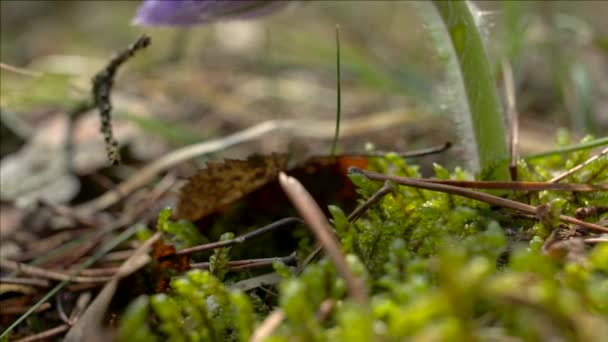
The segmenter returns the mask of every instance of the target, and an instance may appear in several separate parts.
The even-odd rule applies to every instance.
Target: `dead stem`
[[[453,194],[494,205],[517,210],[529,214],[538,215],[537,207],[511,200],[455,186],[424,180],[402,177],[393,176],[351,167],[349,172],[362,174],[371,180],[380,181],[384,181],[389,180],[402,185],[429,190],[443,192]],[[600,225],[579,220],[575,218],[564,215],[560,215],[560,220],[564,222],[574,224],[601,233],[608,233],[608,228],[600,226]]]
[[[33,335],[28,336],[24,338],[13,341],[16,342],[26,342],[45,341],[51,339],[51,338],[61,334],[69,329],[71,327],[67,324],[63,324],[58,326],[44,331]]]
[[[228,261],[227,266],[230,271],[237,271],[254,268],[267,266],[271,266],[274,262],[279,261],[287,265],[293,264],[297,262],[297,257],[295,252],[288,256],[282,257],[266,258],[252,259],[240,260]],[[199,263],[194,263],[190,264],[190,269],[209,269],[211,263],[207,262],[201,262]]]
[[[29,305],[28,307],[22,306],[11,307],[7,306],[4,305],[0,306],[0,315],[15,315],[22,314],[26,312],[31,311],[34,313],[37,313],[45,311],[51,308],[51,304],[47,302],[44,302],[37,306],[33,311]]]
[[[44,279],[22,278],[16,277],[12,277],[6,276],[8,277],[4,277],[0,278],[0,284],[12,284],[32,286],[41,287],[45,288],[50,286],[51,284],[48,280]]]
[[[359,217],[373,205],[379,201],[385,196],[390,193],[394,192],[394,187],[387,181],[383,186],[383,187],[378,190],[368,199],[354,210],[351,213],[347,218],[348,222],[351,224],[355,222]],[[307,255],[307,256],[298,266],[296,270],[296,274],[301,273],[304,268],[318,255],[322,248],[318,242],[313,248],[313,251]]]
[[[608,238],[604,238],[598,237],[596,238],[587,238],[583,240],[585,243],[592,244],[604,243],[608,243]]]
[[[567,184],[543,182],[511,181],[512,182],[492,181],[477,181],[455,180],[423,179],[420,179],[421,181],[438,184],[450,185],[462,188],[485,189],[501,189],[510,190],[533,191],[541,191],[545,190],[564,191],[584,192],[601,191],[608,190],[608,185],[601,184],[597,185],[581,184]]]
[[[53,271],[9,260],[0,257],[0,267],[6,269],[13,271],[18,271],[24,274],[59,281],[68,281],[80,283],[103,283],[109,281],[112,277],[91,277],[79,276],[67,273]]]
[[[368,297],[362,280],[356,277],[349,268],[345,258],[341,251],[339,243],[337,239],[333,233],[332,229],[323,213],[308,191],[304,188],[300,182],[280,171],[279,176],[279,182],[283,190],[304,220],[311,231],[335,265],[338,272],[345,282],[347,286],[350,296],[358,302],[365,305],[368,301]]]
[[[92,95],[94,103],[100,112],[101,122],[101,131],[104,136],[108,157],[113,166],[120,163],[119,145],[113,136],[111,123],[112,105],[110,96],[113,86],[115,74],[120,66],[134,55],[138,51],[148,46],[152,40],[147,35],[143,35],[126,49],[113,56],[107,66],[95,75],[93,79]]]
[[[295,217],[289,217],[274,222],[266,226],[254,230],[250,232],[232,239],[228,240],[215,242],[192,247],[176,251],[175,255],[185,255],[208,250],[231,246],[242,243],[252,238],[259,236],[276,229],[291,224],[301,224],[305,223],[299,218]]]
[[[285,314],[283,310],[279,308],[277,308],[269,315],[266,318],[257,328],[254,332],[250,339],[250,342],[261,342],[271,335],[274,330],[278,327],[285,318]]]
[[[502,69],[504,84],[507,106],[507,116],[509,120],[510,127],[509,132],[509,145],[511,158],[509,168],[512,180],[517,181],[517,162],[519,158],[518,146],[519,142],[519,114],[517,110],[515,91],[515,86],[512,68],[508,60],[505,58],[502,62]]]
[[[581,169],[597,160],[608,153],[608,147],[604,149],[599,153],[593,156],[584,162],[557,176],[550,180],[549,179],[549,183],[556,183],[565,178],[580,170]]]

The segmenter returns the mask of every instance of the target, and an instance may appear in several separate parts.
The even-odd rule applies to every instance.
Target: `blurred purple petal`
[[[137,25],[150,26],[186,26],[209,23],[219,19],[243,19],[252,18],[268,14],[284,7],[291,1],[283,0],[144,0],[143,4],[139,7],[133,23]]]

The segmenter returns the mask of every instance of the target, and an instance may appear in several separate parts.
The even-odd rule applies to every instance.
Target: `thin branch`
[[[341,154],[340,157],[357,158],[373,158],[375,157],[384,158],[389,152],[402,158],[412,158],[425,156],[440,153],[445,151],[452,147],[452,142],[445,142],[444,144],[427,148],[406,152],[380,151],[376,151],[366,154],[355,154],[351,153]]]
[[[394,188],[388,181],[368,199],[362,204],[354,210],[351,213],[346,219],[351,223],[355,221],[373,205],[380,201],[385,196],[390,193],[394,192]]]
[[[184,255],[220,248],[231,246],[242,243],[249,239],[259,236],[271,231],[287,225],[296,223],[301,224],[305,223],[300,218],[294,217],[289,217],[274,222],[266,226],[254,230],[250,232],[232,239],[228,240],[215,242],[192,247],[176,251],[175,255]]]
[[[330,153],[330,154],[334,158],[336,150],[339,137],[341,117],[341,83],[340,60],[340,41],[339,36],[340,30],[340,26],[336,24],[335,30],[336,52],[336,68],[337,72],[336,79],[337,98],[336,111],[336,118],[335,133]]]
[[[510,190],[533,191],[555,190],[556,191],[582,192],[603,191],[608,190],[608,184],[599,184],[595,185],[570,183],[564,184],[560,183],[540,182],[514,181],[509,182],[495,181],[477,181],[455,180],[425,179],[420,179],[423,181],[429,183],[441,184],[467,188],[480,189],[501,189]]]
[[[345,282],[347,286],[350,296],[363,305],[368,302],[368,297],[363,282],[352,273],[340,248],[339,242],[333,233],[332,229],[322,211],[307,190],[303,187],[301,183],[294,178],[287,176],[284,172],[279,172],[279,182],[283,190],[292,203],[304,220],[311,231],[335,265],[338,272]]]
[[[8,277],[4,277],[0,278],[0,284],[14,284],[31,286],[42,287],[49,287],[51,284],[48,280],[44,279],[21,278],[17,277],[14,277],[6,276]]]
[[[594,162],[603,156],[608,154],[608,147],[604,149],[599,153],[593,156],[584,162],[557,176],[548,181],[550,182],[548,183],[556,183],[578,171],[588,165]]]
[[[599,237],[597,238],[587,238],[583,240],[586,243],[591,244],[604,243],[608,243],[608,238],[603,238]]]
[[[34,71],[23,68],[18,67],[4,63],[0,63],[0,69],[2,69],[22,75],[35,78],[39,77],[44,76],[44,73],[38,71]]]
[[[58,326],[44,331],[33,335],[28,336],[24,338],[13,341],[15,342],[28,342],[43,341],[48,340],[63,333],[71,327],[67,324],[63,324]]]
[[[287,265],[293,264],[297,261],[297,257],[295,253],[290,254],[292,255],[281,257],[267,258],[251,259],[228,261],[227,266],[230,271],[239,271],[245,269],[269,266],[273,265],[274,262],[279,261]],[[209,269],[211,263],[207,262],[201,262],[199,263],[194,263],[190,264],[190,269]]]
[[[435,183],[417,179],[387,175],[366,170],[362,170],[357,168],[351,167],[348,172],[364,174],[369,180],[382,181],[389,180],[402,185],[429,190],[443,192],[464,197],[498,206],[504,207],[520,211],[526,213],[538,216],[539,213],[537,207],[511,200],[479,192],[450,185]],[[602,233],[608,233],[608,228],[596,224],[583,221],[564,215],[560,215],[560,220],[567,223],[575,224],[594,231]]]
[[[1,258],[0,259],[0,267],[6,269],[13,271],[18,271],[28,275],[33,276],[60,281],[69,281],[79,283],[103,283],[109,281],[112,277],[91,277],[79,276],[73,273],[72,274],[59,272],[45,269]]]

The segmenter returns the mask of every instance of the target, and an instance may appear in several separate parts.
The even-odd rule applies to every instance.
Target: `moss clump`
[[[543,220],[519,217],[513,212],[457,196],[399,186],[354,223],[349,223],[339,207],[331,207],[334,224],[351,267],[356,274],[364,279],[371,293],[370,306],[362,307],[346,297],[345,285],[330,262],[324,259],[310,265],[297,277],[290,274],[285,267],[276,267],[283,279],[279,285],[276,301],[287,317],[268,340],[273,341],[362,341],[441,340],[494,341],[516,338],[524,340],[563,340],[600,341],[608,335],[608,243],[586,244],[578,233],[554,219],[557,214],[574,215],[579,207],[606,207],[608,192],[575,193],[566,191],[514,192],[510,198],[536,205],[546,204],[549,212]],[[172,280],[170,292],[136,299],[123,315],[120,330],[121,340],[148,341],[154,336],[162,340],[187,341],[209,340],[222,341],[247,340],[264,317],[257,306],[264,305],[256,295],[229,290],[230,274],[225,276],[223,284],[209,272],[193,271]],[[531,163],[519,162],[518,171],[521,180],[545,181],[588,158],[590,151],[579,151],[565,155],[557,155]],[[604,157],[569,177],[567,181],[594,184],[608,182],[608,158]],[[418,169],[393,154],[376,161],[373,167],[378,171],[409,177],[419,177]],[[352,175],[363,201],[381,186],[359,175]],[[451,173],[439,166],[434,166],[437,178],[465,179],[471,177],[459,168]],[[590,222],[606,221],[608,214],[598,210],[585,217]],[[319,311],[325,301],[333,304],[332,309],[324,314]],[[558,236],[559,248],[549,243]]]

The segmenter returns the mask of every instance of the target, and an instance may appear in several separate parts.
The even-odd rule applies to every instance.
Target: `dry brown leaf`
[[[178,204],[177,217],[194,221],[215,211],[219,208],[235,201],[250,193],[271,181],[275,180],[278,175],[279,171],[285,170],[287,158],[285,154],[273,154],[269,156],[253,156],[245,160],[232,160],[228,159],[223,162],[208,162],[207,167],[199,171],[191,177],[181,190]]]

